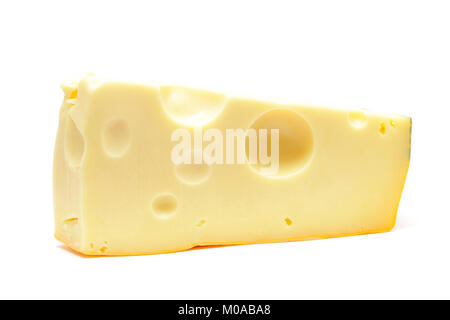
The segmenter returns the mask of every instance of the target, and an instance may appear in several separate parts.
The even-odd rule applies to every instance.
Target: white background
[[[224,1],[61,1],[1,1],[0,6],[0,104],[1,111],[0,284],[0,298],[247,298],[251,299],[306,298],[450,298],[449,122],[450,104],[450,1],[442,1]],[[399,210],[397,225],[391,233],[304,242],[226,247],[152,256],[108,258],[84,258],[68,251],[53,238],[52,161],[59,109],[63,96],[59,84],[71,76],[88,72],[108,76],[171,82],[264,98],[274,97],[307,104],[368,109],[408,115],[413,118],[413,135],[411,164]]]

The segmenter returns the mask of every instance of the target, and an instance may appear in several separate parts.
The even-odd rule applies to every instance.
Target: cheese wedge
[[[72,249],[87,255],[131,255],[163,253],[185,250],[197,246],[260,243],[315,239],[390,231],[395,223],[397,210],[408,170],[410,153],[411,119],[403,116],[386,115],[354,110],[340,110],[263,102],[231,97],[216,93],[173,86],[155,86],[106,80],[90,75],[81,80],[63,85],[65,96],[61,109],[54,158],[54,198],[56,237]],[[266,132],[268,138],[257,136],[258,141],[267,143],[266,149],[258,143],[255,150],[249,139],[250,128],[257,133]],[[181,143],[193,145],[188,154],[181,152],[186,162],[173,161]],[[263,151],[276,163],[276,170],[268,170],[269,163],[263,161]],[[238,142],[239,136],[226,133],[245,133],[244,146]],[[244,162],[236,160],[243,147],[245,151]],[[216,156],[214,162],[206,156]],[[272,137],[269,132],[279,132]]]

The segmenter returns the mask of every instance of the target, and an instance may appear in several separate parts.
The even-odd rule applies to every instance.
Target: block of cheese
[[[54,159],[54,198],[56,238],[74,250],[89,255],[133,255],[175,252],[198,246],[260,243],[305,240],[391,231],[395,223],[396,215],[409,164],[411,121],[409,117],[380,114],[354,110],[342,110],[256,101],[200,90],[174,86],[156,86],[107,80],[90,75],[80,80],[63,85],[65,96],[60,112]],[[250,142],[249,129],[253,129],[258,134],[256,148]],[[237,159],[244,148],[244,161]],[[270,164],[262,158],[273,156]],[[179,152],[184,163],[175,157]],[[273,163],[275,170],[268,170]],[[244,138],[238,137],[244,131]]]

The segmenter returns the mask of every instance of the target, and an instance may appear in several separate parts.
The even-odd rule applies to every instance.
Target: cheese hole
[[[291,226],[293,222],[292,221],[290,218],[285,218],[284,220],[286,225],[289,226]]]
[[[163,219],[165,219],[171,217],[175,214],[176,211],[178,206],[178,202],[175,196],[171,194],[167,193],[168,194],[161,194],[155,197],[152,201],[151,208],[156,217]]]
[[[185,164],[181,163],[175,167],[175,174],[178,179],[182,182],[188,185],[197,185],[202,183],[206,181],[209,177],[211,173],[211,166],[205,163],[203,164]]]
[[[78,222],[79,219],[76,217],[70,217],[72,218],[68,218],[63,221],[63,225],[64,230],[69,230],[77,226]]]
[[[276,109],[261,114],[252,124],[250,128],[255,129],[257,141],[256,146],[258,152],[251,152],[250,147],[255,151],[255,145],[251,146],[249,136],[246,139],[246,155],[251,168],[260,175],[271,178],[281,178],[291,176],[299,173],[309,164],[312,158],[314,150],[314,143],[313,132],[308,122],[300,115],[296,112],[285,109]],[[279,161],[277,173],[267,173],[267,169],[275,167],[274,163],[276,156],[272,156],[272,129],[278,129],[278,147]],[[268,164],[264,164],[260,156],[260,148],[264,143],[260,141],[266,131],[267,157],[271,159]],[[252,153],[257,155],[256,163],[249,157]],[[277,151],[276,144],[273,149]]]
[[[219,115],[225,106],[226,102],[226,96],[221,94],[214,93],[202,90],[170,86],[162,86],[160,90],[163,107],[166,112],[172,119],[181,124],[188,126],[202,126],[211,122]]]
[[[69,99],[76,99],[78,95],[78,90],[76,87],[76,89],[72,91],[69,97]]]
[[[200,228],[205,226],[206,225],[206,221],[205,219],[201,219],[197,224],[196,226]]]
[[[64,143],[64,148],[65,158],[67,162],[70,167],[76,168],[80,167],[84,156],[85,150],[85,144],[83,136],[74,122],[69,115],[66,120],[65,128]]]
[[[113,118],[107,122],[103,130],[102,135],[102,139],[103,147],[105,152],[109,157],[116,158],[122,157],[127,151],[131,141],[131,136],[129,127],[127,123],[124,119],[120,118]]]
[[[363,128],[367,125],[367,116],[364,112],[360,111],[352,111],[348,113],[348,120],[351,126],[355,129],[359,130]]]
[[[385,123],[381,123],[380,125],[379,132],[381,135],[385,135],[386,131],[386,127]]]
[[[108,248],[105,246],[103,246],[99,249],[101,253],[105,253],[106,252]]]
[[[66,224],[74,224],[78,223],[78,221],[79,219],[75,217],[73,217],[71,218],[65,219],[64,222]]]
[[[399,124],[395,121],[391,119],[389,121],[390,125],[392,128],[396,128],[398,125]]]

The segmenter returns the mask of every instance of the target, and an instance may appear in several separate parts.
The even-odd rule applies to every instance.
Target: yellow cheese
[[[184,250],[195,246],[257,243],[314,239],[389,231],[395,225],[396,213],[409,164],[411,119],[407,117],[371,113],[364,111],[340,110],[262,102],[231,97],[206,91],[168,86],[163,87],[103,80],[92,75],[79,81],[63,85],[65,97],[60,113],[54,160],[54,197],[56,238],[78,252],[90,255],[131,255],[160,253]],[[269,166],[257,152],[256,162],[250,161],[254,150],[262,151],[263,143],[251,148],[248,135],[244,138],[245,162],[237,160],[240,148],[237,136],[227,135],[227,130],[243,131],[249,129],[259,133],[267,129],[267,155],[271,155],[275,144],[279,149],[276,171],[264,172]],[[191,152],[187,156],[192,163],[177,163],[173,158],[181,144],[183,133],[190,135]],[[216,161],[205,161],[207,155],[217,156]],[[263,141],[262,136],[256,136],[259,142]],[[272,137],[269,132],[279,132]]]

